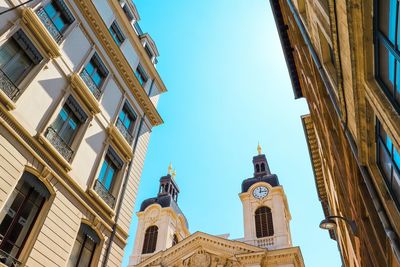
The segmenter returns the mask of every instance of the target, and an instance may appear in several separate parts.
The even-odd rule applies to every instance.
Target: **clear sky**
[[[330,239],[327,231],[321,230],[318,226],[323,214],[317,195],[309,156],[300,117],[308,112],[305,99],[295,100],[272,13],[268,0],[135,0],[141,18],[140,25],[145,32],[149,32],[157,44],[160,54],[157,68],[169,91],[161,96],[158,109],[166,123],[153,129],[135,207],[135,213],[144,199],[156,196],[160,177],[166,174],[170,161],[177,170],[176,178],[181,191],[178,203],[188,220],[191,232],[200,231],[212,234],[230,233],[232,238],[239,238],[243,236],[242,206],[239,197],[242,180],[253,175],[252,157],[257,154],[256,148],[259,141],[267,157],[271,171],[277,174],[287,196],[292,217],[291,226],[293,244],[300,246],[307,267],[336,267],[341,265],[336,242]],[[123,266],[127,265],[131,253],[136,230],[137,219],[134,215],[128,244],[126,248]]]

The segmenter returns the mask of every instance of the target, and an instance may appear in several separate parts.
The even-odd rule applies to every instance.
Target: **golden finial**
[[[262,149],[259,143],[258,144],[257,148],[258,154],[259,155],[263,154],[262,153]]]
[[[175,178],[176,174],[176,170],[174,169],[172,173],[172,178]]]
[[[171,175],[172,169],[172,164],[171,161],[168,167],[168,174]]]

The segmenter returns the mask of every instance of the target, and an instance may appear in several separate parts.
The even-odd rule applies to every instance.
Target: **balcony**
[[[118,119],[116,123],[116,127],[124,137],[129,144],[132,144],[133,140],[133,137],[129,130],[128,130],[120,119]]]
[[[96,99],[99,100],[102,94],[102,93],[98,88],[97,86],[92,79],[89,74],[84,68],[80,74],[80,76],[87,86],[88,88]]]
[[[23,265],[20,262],[9,254],[2,250],[0,250],[0,266],[4,266],[3,265],[11,267],[15,267]]]
[[[10,80],[4,72],[0,69],[0,89],[6,94],[9,99],[14,100],[18,97],[20,91],[18,87]]]
[[[62,35],[57,28],[53,22],[49,17],[47,13],[45,12],[44,8],[40,8],[36,13],[39,18],[42,22],[45,27],[53,38],[58,43],[61,41]]]
[[[70,162],[72,158],[73,152],[73,151],[69,146],[59,135],[55,129],[51,126],[47,129],[47,130],[45,134],[46,139],[50,142],[53,147],[59,152],[66,161]]]
[[[105,187],[99,180],[96,180],[95,184],[94,185],[94,190],[100,198],[101,197],[104,201],[109,207],[114,208],[115,206],[115,202],[116,202],[115,198]]]

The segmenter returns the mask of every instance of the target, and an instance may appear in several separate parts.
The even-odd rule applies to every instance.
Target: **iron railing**
[[[46,28],[58,44],[62,37],[62,35],[58,29],[48,15],[44,9],[45,8],[40,8],[36,13]]]
[[[102,92],[100,91],[95,83],[86,70],[87,69],[83,69],[81,73],[80,72],[80,76],[83,80],[89,89],[97,100],[99,100],[101,96]]]
[[[112,208],[116,207],[115,206],[115,202],[116,202],[115,198],[103,184],[98,180],[96,180],[94,187],[94,191]]]
[[[69,162],[70,162],[73,154],[73,151],[69,146],[61,137],[55,129],[51,126],[47,129],[47,131],[45,135],[46,137],[58,152]]]
[[[5,265],[10,267],[14,267],[21,266],[21,262],[20,262],[15,258],[8,253],[2,250],[0,250],[0,263],[1,263]]]
[[[10,80],[4,72],[0,69],[0,88],[11,100],[15,100],[18,96],[20,91],[18,87]]]
[[[133,136],[131,132],[126,127],[123,122],[119,119],[118,119],[116,123],[116,126],[120,132],[122,134],[129,144],[132,144],[133,140]]]

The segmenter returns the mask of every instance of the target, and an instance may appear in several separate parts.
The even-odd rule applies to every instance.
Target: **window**
[[[17,87],[32,68],[41,62],[43,58],[22,30],[19,30],[0,47],[0,83],[2,84],[1,88],[7,95],[11,99],[15,99],[19,93],[19,89]]]
[[[393,144],[392,141],[385,131],[380,123],[378,121],[377,130],[378,137],[377,146],[377,153],[378,165],[381,171],[387,185],[393,197],[398,204],[400,204],[400,155],[398,151]]]
[[[86,121],[87,117],[86,113],[82,110],[76,100],[71,96],[69,96],[66,101],[55,120],[52,124],[48,129],[46,135],[47,138],[60,153],[69,161],[72,156],[72,151],[70,147],[79,128]]]
[[[124,105],[124,106],[119,115],[117,122],[117,127],[121,133],[125,138],[128,142],[130,144],[132,143],[133,139],[133,135],[132,135],[136,119],[136,115],[133,109],[129,104],[127,101]]]
[[[138,79],[140,84],[143,86],[146,82],[148,78],[147,79],[147,75],[144,70],[142,66],[141,67],[140,63],[136,69],[135,74],[137,78]]]
[[[51,0],[43,9],[39,9],[37,13],[39,17],[42,21],[45,26],[56,41],[59,41],[67,28],[75,20],[72,14],[66,5],[63,0]]]
[[[273,236],[274,234],[273,226],[272,213],[270,208],[265,206],[257,209],[255,213],[255,218],[256,234],[257,238],[260,238],[269,236]]]
[[[124,3],[122,6],[122,8],[127,18],[130,22],[134,20],[134,17],[132,13],[129,8],[127,3]]]
[[[110,207],[114,208],[115,204],[115,200],[114,193],[118,190],[114,190],[116,183],[117,174],[121,170],[123,166],[123,162],[116,153],[112,147],[109,147],[100,170],[99,176],[94,186],[94,189],[97,193]]]
[[[0,213],[0,250],[3,252],[0,258],[0,262],[8,266],[14,266],[18,265],[17,259],[23,248],[24,244],[32,229],[45,201],[51,196],[47,189],[35,176],[28,172],[24,172],[20,180]]]
[[[103,163],[98,179],[101,184],[105,187],[107,191],[111,190],[114,183],[116,174],[118,170],[122,168],[123,163],[114,150],[110,147],[108,150]]]
[[[107,69],[96,52],[94,54],[83,70],[81,71],[80,75],[82,79],[93,94],[98,101],[102,95],[102,91],[100,89],[104,81],[108,75],[108,71]]]
[[[89,226],[85,224],[81,224],[81,225],[72,250],[67,266],[70,267],[89,267],[92,263],[96,248],[100,244],[100,239],[94,230]]]
[[[178,244],[178,239],[176,234],[175,233],[173,237],[172,246],[173,246],[177,244]]]
[[[400,110],[400,81],[398,81],[400,70],[399,66],[400,58],[400,39],[398,23],[399,23],[399,2],[396,0],[381,0],[377,2],[378,11],[375,20],[376,24],[375,41],[376,66],[375,68],[377,80],[384,90],[384,92],[397,109]]]
[[[147,43],[144,47],[145,50],[147,54],[151,61],[153,58],[153,54],[148,44]]]
[[[146,230],[145,234],[143,246],[142,253],[143,254],[153,253],[156,249],[157,240],[158,234],[158,227],[156,226],[151,226]]]
[[[122,32],[116,21],[114,21],[111,25],[109,29],[109,31],[117,45],[119,46],[124,42],[125,38],[125,37]]]

